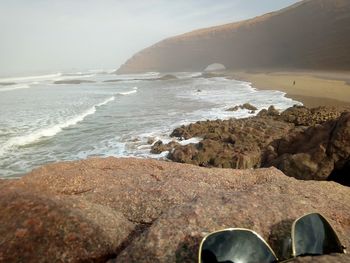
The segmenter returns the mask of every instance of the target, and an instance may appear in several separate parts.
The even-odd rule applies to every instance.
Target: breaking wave
[[[97,110],[97,108],[107,104],[110,102],[115,100],[115,96],[113,96],[93,106],[87,110],[80,114],[72,117],[62,122],[52,126],[37,130],[29,134],[12,138],[5,143],[1,148],[0,155],[4,154],[6,151],[15,147],[28,145],[40,140],[41,139],[47,137],[52,137],[61,132],[64,129],[73,126],[82,121],[88,116],[94,114]]]
[[[30,85],[26,84],[21,84],[19,85],[12,85],[8,87],[2,88],[0,88],[0,92],[7,91],[9,91],[21,89],[25,89],[30,88]]]
[[[134,86],[133,90],[124,92],[120,92],[116,94],[121,95],[128,95],[132,94],[137,93],[137,89],[139,88],[135,87]]]
[[[35,76],[19,77],[4,78],[0,78],[0,82],[23,82],[37,80],[48,80],[62,76],[62,73],[57,73],[53,74],[39,75]]]

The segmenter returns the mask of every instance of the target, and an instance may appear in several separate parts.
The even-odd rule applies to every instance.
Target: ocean
[[[165,158],[165,154],[155,155],[150,153],[150,141],[162,140],[166,142],[171,140],[169,135],[173,129],[181,125],[201,120],[208,120],[249,117],[254,115],[245,110],[226,111],[228,108],[248,102],[255,106],[260,110],[272,105],[281,110],[300,103],[285,97],[283,92],[266,90],[256,90],[250,83],[227,79],[222,77],[208,78],[200,77],[202,73],[170,73],[177,78],[165,80],[159,79],[165,75],[155,72],[132,75],[116,75],[112,71],[92,70],[91,71],[72,73],[59,73],[28,77],[0,78],[0,178],[12,178],[19,177],[37,167],[48,163],[97,157],[114,156],[118,157]],[[196,138],[182,143],[196,142]],[[2,85],[5,83],[14,83],[11,85]],[[61,81],[61,84],[55,84],[56,81]],[[68,83],[70,80],[76,84]]]

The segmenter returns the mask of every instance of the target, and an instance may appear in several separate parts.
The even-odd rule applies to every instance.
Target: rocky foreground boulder
[[[203,121],[180,127],[174,130],[170,136],[182,139],[189,139],[193,137],[199,137],[204,139],[196,144],[181,145],[173,142],[165,145],[158,141],[152,148],[152,153],[159,153],[163,150],[169,151],[168,158],[176,162],[193,164],[206,167],[245,169],[275,166],[289,176],[306,180],[333,180],[349,186],[350,178],[347,174],[350,170],[350,113],[334,107],[320,107],[311,109],[301,106],[294,106],[281,113],[271,106],[267,110],[263,110],[253,117],[242,119]]]
[[[343,244],[350,247],[350,188],[331,182],[309,181],[299,181],[286,175],[274,168],[250,170],[210,169],[191,165],[152,160],[106,158],[54,164],[39,168],[18,180],[0,181],[0,262],[184,262],[196,262],[200,240],[209,232],[230,227],[242,227],[254,230],[269,242],[277,254],[281,257],[281,243],[289,236],[292,222],[303,214],[317,212],[324,214],[335,228]],[[349,262],[350,255],[329,255],[295,259],[294,262]]]

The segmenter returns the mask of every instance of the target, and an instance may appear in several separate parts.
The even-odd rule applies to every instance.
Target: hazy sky
[[[187,32],[194,29],[232,22],[252,17],[285,7],[298,1],[295,0],[153,0],[12,0],[0,0],[0,75],[23,74],[65,70],[102,69],[109,69],[118,68],[122,63],[136,52],[167,37]]]

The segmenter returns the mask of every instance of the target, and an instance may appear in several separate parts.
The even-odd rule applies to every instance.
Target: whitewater
[[[143,158],[164,158],[166,154],[156,155],[150,154],[150,143],[160,139],[166,142],[172,140],[169,136],[172,130],[180,125],[202,120],[237,118],[252,116],[247,110],[227,111],[228,108],[248,102],[256,106],[259,110],[272,105],[281,110],[299,103],[284,96],[283,92],[266,90],[262,91],[254,89],[250,83],[222,78],[202,78],[200,73],[172,73],[177,79],[161,80],[162,74],[156,72],[128,75],[116,75],[110,70],[93,70],[84,72],[55,73],[35,76],[0,78],[0,178],[19,177],[37,167],[52,162],[75,160],[87,158],[112,156],[123,157],[131,156]],[[55,84],[55,81],[84,80],[79,84]],[[188,141],[181,142],[182,144],[199,142],[200,138],[194,138]]]

